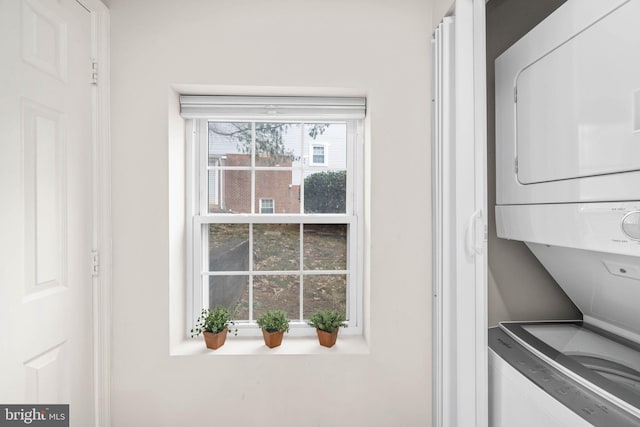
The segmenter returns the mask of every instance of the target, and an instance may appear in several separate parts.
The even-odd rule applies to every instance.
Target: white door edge
[[[109,49],[110,38],[109,9],[99,0],[75,0],[91,12],[92,18],[92,59],[95,65],[95,82],[92,97],[93,109],[92,116],[93,124],[92,147],[93,174],[92,181],[92,213],[93,219],[92,234],[92,248],[97,257],[95,264],[98,273],[93,277],[93,314],[94,422],[94,427],[111,427],[110,399],[111,389],[110,384],[111,372],[112,276],[111,266],[112,256],[111,171],[110,118],[110,64]]]
[[[487,280],[488,272],[488,235],[487,178],[487,108],[486,85],[486,2],[481,0],[473,0],[473,44],[474,108],[475,174],[475,204],[477,209],[483,212],[481,220],[478,224],[479,234],[475,235],[477,239],[476,246],[481,248],[481,252],[476,255],[476,296],[475,325],[476,347],[476,426],[481,427],[488,426],[488,314]]]

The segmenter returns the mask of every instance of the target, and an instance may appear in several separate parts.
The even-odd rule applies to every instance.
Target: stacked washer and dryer
[[[490,389],[490,425],[496,427],[640,426],[640,0],[569,0],[499,57],[496,61],[496,93],[497,235],[503,238],[523,241],[583,313],[580,321],[542,322],[504,322],[489,331]]]

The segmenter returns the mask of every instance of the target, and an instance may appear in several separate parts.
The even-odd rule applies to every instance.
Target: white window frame
[[[310,143],[309,164],[311,166],[328,166],[328,155],[327,144],[323,143]],[[323,148],[323,162],[315,162],[314,157],[315,156],[314,151],[315,148]]]
[[[263,211],[263,202],[269,201],[271,202],[271,206],[270,209],[272,212],[270,213],[274,214],[276,213],[275,206],[275,200],[272,198],[260,198],[259,201],[259,213],[261,214],[265,214]]]
[[[206,246],[207,238],[207,225],[218,223],[283,224],[300,224],[302,230],[302,224],[347,224],[347,271],[303,271],[300,265],[300,312],[302,317],[304,276],[316,274],[347,274],[347,300],[348,327],[340,334],[351,335],[361,335],[363,331],[364,221],[364,138],[363,133],[364,101],[360,112],[355,114],[351,111],[345,113],[343,119],[330,108],[330,114],[323,114],[322,107],[315,115],[309,108],[291,112],[290,105],[285,116],[269,117],[273,112],[274,102],[267,102],[269,110],[263,114],[250,107],[245,113],[238,112],[235,104],[229,110],[214,108],[203,113],[200,104],[190,113],[181,98],[183,115],[186,120],[187,164],[187,280],[188,287],[187,306],[187,329],[191,328],[202,307],[208,307],[208,288],[205,284],[209,276],[217,274],[205,271],[208,260]],[[340,214],[229,214],[223,213],[209,214],[207,203],[208,197],[206,164],[208,157],[208,121],[232,121],[230,120],[260,122],[314,123],[347,123],[347,175],[346,214]],[[260,331],[252,314],[252,290],[250,285],[250,318],[248,322],[238,322],[237,326],[243,336],[260,336]],[[290,321],[290,336],[315,336],[315,330],[302,321]],[[320,104],[341,98],[301,98],[303,103],[305,99],[320,100]],[[304,186],[301,182],[301,210],[304,205]],[[233,101],[236,97],[189,97],[182,98],[222,98]],[[251,281],[253,274],[251,265],[248,272]],[[288,100],[292,98],[278,98],[277,101]],[[272,275],[286,272],[267,272]],[[227,275],[231,272],[217,272]],[[261,101],[261,97],[251,98]],[[255,201],[255,193],[250,199]],[[252,202],[252,212],[256,211]],[[254,170],[260,169],[253,165]]]

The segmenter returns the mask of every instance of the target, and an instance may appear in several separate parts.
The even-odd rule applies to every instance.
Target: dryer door
[[[640,1],[632,0],[570,0],[496,60],[496,123],[498,204],[562,203],[588,201],[637,200],[640,181],[640,57],[635,52],[640,51],[640,33],[635,22],[640,14]]]
[[[640,170],[640,58],[637,54],[640,44],[640,32],[637,27],[637,18],[640,14],[640,2],[631,0],[523,69],[516,77],[516,140],[518,164],[518,181],[523,184],[529,184]]]

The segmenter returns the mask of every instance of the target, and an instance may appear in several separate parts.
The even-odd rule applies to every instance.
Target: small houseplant
[[[258,317],[257,322],[262,330],[264,341],[269,348],[273,348],[281,345],[284,333],[289,331],[289,321],[285,312],[281,310],[268,310]]]
[[[236,324],[231,319],[231,315],[228,309],[222,306],[217,306],[213,309],[203,309],[200,316],[197,318],[195,326],[191,331],[191,338],[203,334],[207,348],[216,349],[222,346],[225,342],[230,325]],[[237,329],[232,332],[237,336]]]
[[[316,329],[320,345],[327,347],[332,347],[336,343],[338,332],[340,327],[347,327],[344,315],[335,310],[318,310],[310,318],[308,324]]]

